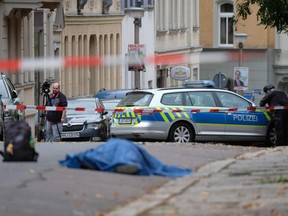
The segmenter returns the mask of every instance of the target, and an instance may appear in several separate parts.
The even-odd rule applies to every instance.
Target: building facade
[[[176,80],[171,77],[171,69],[176,66],[187,66],[190,70],[191,73],[190,80],[198,80],[200,77],[199,70],[200,72],[200,54],[202,50],[199,39],[199,27],[200,23],[199,16],[199,0],[157,0],[155,3],[155,32],[156,36],[155,51],[155,55],[159,56],[179,54],[190,56],[190,61],[183,65],[183,64],[168,65],[162,64],[155,65],[155,69],[157,82],[157,87],[182,86],[183,81]]]
[[[41,55],[42,57],[49,56],[49,57],[54,56],[54,45],[56,45],[57,41],[55,41],[54,33],[61,31],[61,27],[52,25],[55,21],[55,15],[58,7],[61,6],[62,0],[31,0],[27,1],[23,0],[0,0],[0,27],[0,59],[20,59],[25,58],[32,59]],[[21,70],[9,71],[0,71],[2,72],[10,77],[24,104],[30,105],[39,104],[41,95],[40,94],[40,88],[38,88],[41,84],[49,75],[53,76],[53,72],[47,69],[42,71],[25,71]],[[34,133],[34,117],[37,110],[26,110],[26,118]],[[38,20],[35,16],[34,11],[41,12],[41,16],[42,24],[37,27],[35,24]],[[41,43],[42,44],[41,48],[37,45]],[[36,42],[35,38],[40,39]],[[41,80],[37,78],[41,76]],[[36,34],[40,37],[35,37]]]
[[[275,84],[277,88],[281,89],[287,93],[288,95],[288,61],[287,63],[288,55],[288,35],[286,34],[278,34],[277,33],[276,38],[275,62],[273,66],[273,71],[276,77],[276,79]]]
[[[122,39],[122,23],[123,15],[121,7],[121,0],[114,0],[111,5],[107,6],[104,11],[105,1],[95,0],[89,0],[79,8],[79,1],[69,0],[64,0],[63,4],[65,17],[65,28],[62,34],[61,44],[62,50],[62,57],[82,57],[105,56],[117,56],[121,55]],[[62,91],[70,98],[82,96],[93,95],[101,88],[109,89],[118,88],[122,88],[122,76],[119,65],[109,66],[97,65],[95,66],[82,66],[70,68],[63,68],[61,71],[60,79]]]
[[[129,47],[135,44],[141,45],[145,56],[157,56],[178,54],[193,55],[194,63],[188,62],[184,65],[190,68],[191,74],[190,79],[199,79],[199,61],[201,49],[199,46],[199,0],[173,0],[169,1],[161,0],[157,1],[151,0],[134,1],[126,0],[116,0],[112,1],[107,12],[103,14],[103,7],[106,1],[86,0],[80,9],[76,1],[64,0],[63,4],[65,17],[65,28],[62,33],[62,43],[61,47],[63,57],[84,56],[117,56],[123,59],[122,64],[101,66],[63,68],[61,72],[60,79],[62,89],[68,97],[75,97],[87,95],[92,95],[100,89],[118,89],[149,88],[171,86],[179,86],[183,82],[171,79],[170,72],[171,68],[175,66],[184,66],[181,64],[168,65],[162,64],[155,65],[151,64],[144,65],[144,70],[135,70],[130,68],[126,60],[130,54]],[[128,13],[129,8],[141,7],[144,13],[139,21],[139,25],[135,24],[137,20]]]
[[[252,10],[254,14],[250,15],[247,20],[239,20],[234,24],[233,17],[235,13],[237,1],[233,0],[200,0],[200,43],[203,48],[203,52],[201,56],[200,75],[200,79],[211,79],[218,78],[220,74],[224,75],[228,81],[224,87],[233,90],[233,82],[235,68],[240,67],[248,68],[248,74],[247,79],[248,87],[242,94],[252,94],[256,103],[263,96],[255,93],[260,91],[266,83],[272,83],[277,87],[283,89],[287,89],[286,84],[285,73],[287,73],[287,63],[284,63],[285,54],[287,58],[287,42],[285,43],[285,35],[278,35],[274,28],[265,28],[265,26],[258,25],[256,14],[257,6],[253,6]],[[240,51],[239,43],[236,39],[235,35],[240,34],[247,34],[247,38]]]
[[[122,8],[125,15],[122,22],[122,33],[123,37],[122,44],[122,54],[123,58],[127,60],[131,56],[133,56],[133,53],[141,53],[145,56],[154,56],[155,48],[155,1],[153,0],[132,1],[128,0],[122,0]],[[130,89],[138,88],[140,89],[156,87],[156,82],[155,65],[153,64],[140,65],[140,69],[131,68],[127,63],[123,63],[121,68],[121,73],[123,78],[122,83],[123,88]],[[144,11],[136,12],[138,15],[142,13],[141,18],[133,18],[134,14],[139,8]]]

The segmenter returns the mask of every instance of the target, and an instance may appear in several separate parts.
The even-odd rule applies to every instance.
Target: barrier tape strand
[[[163,113],[171,113],[189,112],[193,113],[206,112],[228,112],[245,111],[249,111],[264,110],[268,111],[281,110],[287,110],[288,106],[278,106],[262,107],[258,107],[236,108],[204,108],[190,109],[180,110],[178,109],[166,110],[150,108],[133,108],[135,109],[129,108],[125,108],[127,109],[121,108],[110,109],[100,108],[94,108],[96,109],[81,107],[71,107],[49,106],[44,106],[26,105],[20,104],[22,105],[5,105],[4,103],[4,110],[28,110],[49,111],[67,111],[69,110],[81,112],[89,111],[102,112],[106,111],[121,112],[133,112],[138,114],[142,114],[147,113],[147,114],[164,112]]]

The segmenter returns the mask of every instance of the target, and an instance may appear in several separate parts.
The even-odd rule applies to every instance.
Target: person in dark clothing
[[[47,111],[46,118],[46,134],[45,141],[48,142],[56,142],[61,140],[61,135],[63,127],[63,122],[65,121],[66,111]],[[58,83],[54,83],[53,86],[53,91],[49,96],[46,106],[50,106],[65,107],[68,105],[66,96],[61,92],[60,91],[60,84]]]
[[[261,100],[259,104],[262,107],[267,106],[265,105],[272,106],[284,106],[288,105],[288,98],[284,91],[276,90],[275,87],[271,84],[267,84],[263,89],[265,95]],[[287,140],[287,131],[288,127],[286,126],[288,118],[287,117],[287,112],[284,108],[280,110],[275,110],[273,111],[275,120],[276,140],[276,145],[279,145],[284,144]]]

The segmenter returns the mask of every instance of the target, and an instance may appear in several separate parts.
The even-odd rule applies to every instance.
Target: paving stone
[[[136,206],[131,203],[121,209],[107,214],[107,216],[129,215],[146,216],[218,216],[251,216],[288,216],[288,147],[284,146],[272,149],[262,150],[256,153],[243,155],[235,159],[214,162],[202,168],[192,177],[188,177],[183,180],[175,181],[172,185],[167,184],[149,196],[154,198],[154,206],[140,199],[134,202],[144,205],[139,212],[132,206]],[[166,191],[166,196],[162,196],[163,200],[156,200],[162,198],[156,194],[161,192]],[[170,190],[170,198],[166,198]],[[148,206],[145,211],[145,205]]]

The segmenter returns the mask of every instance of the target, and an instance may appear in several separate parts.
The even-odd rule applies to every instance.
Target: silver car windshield
[[[0,96],[1,94],[3,98],[8,98],[7,90],[5,84],[3,80],[0,80],[1,84],[0,82]]]
[[[112,116],[113,111],[120,101],[121,100],[117,100],[113,99],[114,100],[103,100],[102,102],[105,108],[105,111],[107,111],[110,117],[111,116]]]
[[[95,100],[68,100],[68,107],[71,108],[76,108],[82,107],[80,108],[85,108],[85,112],[82,111],[70,110],[67,111],[67,115],[72,115],[87,114],[91,114],[95,113],[96,104]]]
[[[154,95],[148,92],[130,92],[132,93],[128,93],[120,102],[117,106],[119,107],[124,106],[149,106],[150,103],[152,99],[153,96]]]

